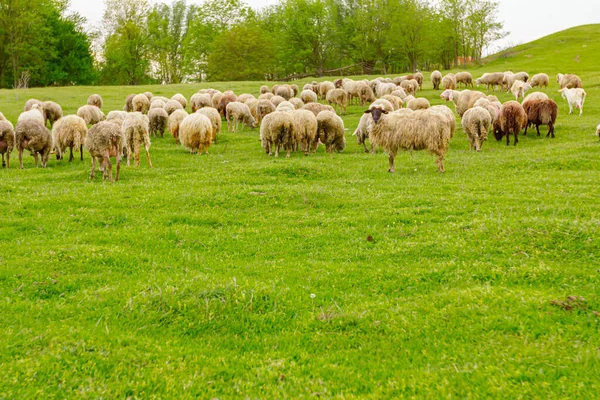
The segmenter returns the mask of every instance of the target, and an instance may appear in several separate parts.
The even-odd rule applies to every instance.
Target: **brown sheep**
[[[528,119],[527,120],[527,115],[521,104],[515,101],[508,101],[502,105],[498,118],[494,124],[493,129],[496,140],[499,141],[506,135],[507,147],[510,143],[510,135],[514,135],[514,145],[516,146],[518,142],[518,136],[521,130],[526,127]]]
[[[34,120],[24,120],[17,123],[15,134],[15,140],[18,153],[20,168],[23,169],[23,150],[29,150],[35,159],[35,166],[38,167],[38,156],[41,156],[41,160],[42,168],[45,168],[52,148],[52,136],[49,130],[41,122]]]
[[[226,119],[227,119],[226,110],[227,106],[230,102],[234,102],[237,101],[237,96],[234,94],[230,92],[225,92],[221,98],[220,99],[218,104],[216,108],[222,116]]]
[[[15,142],[15,134],[13,126],[9,121],[2,119],[0,122],[0,154],[2,154],[2,166],[8,168],[10,167],[10,154],[14,148]],[[5,159],[5,153],[6,155],[6,162]]]
[[[154,108],[149,111],[148,115],[150,132],[153,137],[157,137],[159,133],[161,137],[164,137],[164,132],[168,125],[169,114],[165,110],[161,108]]]
[[[535,125],[538,136],[540,136],[539,125],[548,125],[548,130],[547,137],[555,138],[554,130],[558,112],[558,106],[553,100],[550,99],[546,100],[532,100],[522,104],[528,118],[528,122],[523,135],[527,135],[527,128],[531,125]]]
[[[103,100],[101,96],[97,94],[94,94],[88,97],[87,103],[88,105],[92,105],[97,107],[101,109],[103,106]]]

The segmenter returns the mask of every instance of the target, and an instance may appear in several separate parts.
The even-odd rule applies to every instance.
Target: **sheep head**
[[[364,111],[364,114],[371,114],[373,121],[377,124],[381,118],[383,114],[388,114],[388,111],[384,110],[383,107],[380,107],[376,106]]]
[[[443,99],[447,101],[452,101],[454,97],[454,95],[453,91],[449,90],[446,90],[439,96]]]

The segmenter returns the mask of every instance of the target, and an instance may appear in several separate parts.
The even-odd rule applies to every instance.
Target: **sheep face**
[[[439,96],[446,101],[452,101],[453,99],[453,92],[449,90],[446,90]]]
[[[377,124],[381,118],[383,114],[388,114],[388,111],[384,110],[383,108],[377,107],[372,107],[374,108],[364,111],[365,114],[369,113],[372,115],[373,121]]]

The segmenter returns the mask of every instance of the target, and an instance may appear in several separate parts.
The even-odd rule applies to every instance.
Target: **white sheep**
[[[515,100],[518,102],[519,98],[524,98],[524,94],[529,90],[533,88],[532,87],[531,84],[524,82],[520,80],[515,80],[510,89],[511,93],[515,96]]]
[[[442,86],[443,86],[445,90],[455,90],[457,89],[457,85],[456,78],[454,74],[449,73],[442,78]]]
[[[260,137],[262,145],[266,152],[269,156],[273,155],[273,149],[275,149],[275,157],[278,157],[280,148],[282,148],[287,151],[286,157],[290,156],[292,145],[292,140],[294,121],[291,113],[276,111],[266,115],[262,120],[260,131]],[[309,103],[313,105],[318,103]]]
[[[456,107],[456,111],[458,115],[462,117],[465,112],[469,109],[473,107],[474,103],[481,98],[486,98],[485,94],[481,92],[468,90],[460,91],[450,90],[446,90],[439,96],[447,101],[453,101]]]
[[[475,106],[464,113],[462,120],[462,126],[470,142],[470,150],[480,151],[484,141],[487,140],[489,130],[492,125],[492,118],[489,112],[484,107]]]
[[[134,160],[134,166],[140,166],[140,149],[143,144],[147,156],[147,160],[150,168],[152,168],[151,160],[149,152],[150,145],[149,120],[147,116],[139,112],[133,112],[128,114],[123,123],[122,128],[126,142],[127,152],[127,165],[130,166],[131,157],[133,154]]]
[[[293,146],[294,150],[298,149],[303,150],[306,156],[309,154],[314,144],[316,148],[318,125],[317,119],[313,113],[308,110],[300,109],[292,112],[293,124]]]
[[[430,104],[428,100],[425,98],[417,98],[413,99],[407,103],[407,108],[408,108],[414,111],[419,110],[426,109],[430,108]]]
[[[45,126],[46,121],[44,112],[42,106],[34,102],[29,110],[22,113],[20,115],[18,118],[17,123],[28,120],[33,120],[39,122]]]
[[[431,77],[430,76],[432,82],[433,88],[434,90],[438,90],[439,88],[443,77],[440,71],[435,70],[435,71],[432,72]]]
[[[569,110],[570,108],[569,114],[573,114],[573,106],[580,109],[580,116],[583,112],[583,108],[586,96],[587,95],[584,89],[578,88],[564,88],[559,91],[563,98],[567,100],[569,105]]]
[[[316,102],[318,101],[317,96],[312,90],[303,90],[300,95],[300,99],[305,103]]]
[[[237,132],[239,123],[243,124],[241,129],[243,130],[244,125],[248,125],[251,129],[255,127],[255,121],[252,115],[248,106],[244,103],[237,101],[239,102],[231,102],[227,104],[226,109],[226,116],[228,128],[228,132]]]
[[[133,97],[132,102],[132,110],[135,112],[140,112],[144,114],[147,114],[149,110],[150,106],[150,99],[144,94],[138,94]]]
[[[221,129],[221,117],[219,113],[215,108],[209,107],[203,107],[195,112],[204,115],[208,117],[212,124],[213,131],[212,132],[212,142],[215,143],[217,142],[217,137],[220,133]]]
[[[181,123],[179,127],[179,138],[182,145],[190,150],[190,154],[197,151],[198,156],[203,153],[208,154],[208,150],[212,141],[213,133],[213,125],[208,117],[199,113],[195,113],[187,116]]]
[[[58,120],[53,127],[52,136],[57,160],[61,160],[66,149],[69,148],[70,152],[69,162],[72,162],[74,158],[73,155],[74,150],[80,152],[80,158],[83,162],[83,144],[88,131],[86,122],[81,117],[74,115],[68,115]]]
[[[531,78],[530,83],[532,87],[546,87],[546,89],[549,85],[549,76],[544,73],[540,73],[535,75]]]
[[[322,111],[317,115],[318,129],[318,135],[319,141],[325,145],[327,153],[332,153],[335,151],[340,152],[344,150],[346,146],[346,140],[344,134],[345,130],[343,121],[336,113],[329,111]]]

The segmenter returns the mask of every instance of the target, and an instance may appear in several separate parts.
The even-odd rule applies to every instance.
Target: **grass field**
[[[471,153],[464,133],[458,129],[446,158],[446,174],[437,174],[434,158],[422,151],[397,157],[395,174],[388,174],[386,154],[366,155],[351,136],[363,109],[354,105],[344,117],[348,146],[342,154],[328,155],[321,146],[317,155],[273,159],[265,155],[255,130],[222,135],[209,156],[192,156],[169,137],[153,140],[151,151],[154,167],[124,167],[119,182],[88,181],[90,161],[50,161],[48,169],[34,169],[32,157],[26,156],[25,170],[14,168],[0,170],[2,218],[0,232],[0,399],[51,398],[394,398],[531,398],[592,399],[600,394],[600,253],[599,138],[593,135],[600,120],[599,42],[589,39],[600,32],[599,25],[577,28],[520,48],[472,72],[474,76],[497,70],[581,74],[588,96],[583,116],[571,116],[554,80],[547,92],[560,106],[555,140],[528,134],[514,147],[490,138],[480,154]],[[258,94],[259,82],[142,87],[85,87],[30,89],[17,100],[14,91],[0,91],[0,111],[14,122],[28,97],[57,101],[71,114],[96,91],[104,97],[106,111],[122,108],[126,94],[148,90],[158,95],[191,94],[203,86]],[[442,102],[427,80],[422,95],[436,105]]]

